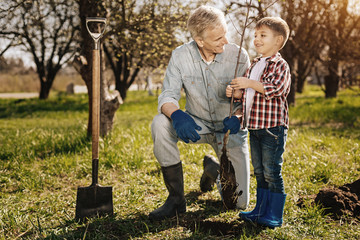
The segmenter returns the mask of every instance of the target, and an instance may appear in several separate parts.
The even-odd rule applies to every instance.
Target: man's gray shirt
[[[223,130],[223,119],[229,115],[230,109],[230,98],[226,97],[226,88],[234,77],[237,60],[239,52],[239,47],[235,44],[226,44],[222,53],[216,55],[214,61],[208,65],[202,58],[194,40],[179,47],[174,50],[167,68],[163,84],[163,89],[161,94],[158,99],[158,111],[161,112],[161,108],[164,103],[172,103],[179,107],[179,100],[181,96],[181,89],[184,89],[186,96],[186,104],[185,109],[203,129],[198,133],[202,134]],[[244,76],[245,73],[250,64],[249,58],[246,51],[243,48],[239,60],[240,63],[236,77]],[[238,103],[234,103],[233,112],[240,107]]]

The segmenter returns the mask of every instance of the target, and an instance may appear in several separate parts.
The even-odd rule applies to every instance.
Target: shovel
[[[87,187],[78,187],[77,193],[76,210],[76,214],[75,219],[81,221],[94,216],[98,216],[113,215],[112,186],[102,186],[98,184],[99,147],[99,137],[100,107],[100,59],[99,40],[102,36],[105,30],[106,24],[106,19],[102,18],[86,17],[86,26],[89,33],[94,40],[95,46],[92,52],[92,184]],[[100,25],[103,25],[102,31],[94,32],[90,31],[88,24],[89,22],[93,22],[98,27],[95,29],[100,29]]]

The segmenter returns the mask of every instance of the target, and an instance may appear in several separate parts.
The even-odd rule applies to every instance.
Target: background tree
[[[109,64],[113,72],[115,79],[115,85],[122,98],[125,99],[127,90],[135,80],[142,68],[155,68],[164,67],[167,63],[173,49],[182,43],[179,37],[180,33],[186,30],[186,21],[190,10],[189,5],[184,6],[182,1],[161,1],[157,0],[141,1],[107,1],[107,7],[111,12],[109,37],[104,44],[104,49]]]
[[[76,35],[78,29],[75,27],[77,19],[75,14],[77,10],[77,6],[74,1],[60,0],[34,0],[30,1],[10,0],[3,4],[0,11],[0,35],[15,39],[17,45],[21,46],[22,50],[28,52],[32,55],[40,82],[40,88],[39,99],[47,99],[52,85],[56,75],[63,65],[71,59],[75,52],[75,45],[77,40]]]
[[[314,68],[317,59],[321,53],[324,46],[324,40],[326,32],[324,28],[325,20],[323,17],[324,11],[323,7],[318,0],[312,1],[293,0],[295,1],[283,1],[281,6],[284,10],[282,12],[282,16],[289,26],[291,31],[289,39],[283,50],[281,52],[289,64],[290,66],[292,77],[292,91],[288,97],[289,103],[295,105],[295,92],[302,93],[306,80],[311,74]]]
[[[291,90],[288,99],[290,104],[295,104],[295,92],[302,92],[307,79],[312,75],[314,71],[320,67],[327,69],[319,75],[326,75],[324,92],[326,97],[336,97],[336,93],[341,79],[353,79],[356,71],[356,63],[359,58],[359,15],[356,11],[350,12],[351,5],[348,0],[321,0],[305,1],[301,0],[283,1],[277,1],[272,8],[265,9],[275,1],[267,0],[260,1],[252,1],[252,5],[253,19],[256,20],[266,16],[281,16],[288,24],[291,31],[289,39],[286,45],[280,52],[290,65],[292,80]],[[246,4],[240,3],[236,1],[230,1],[226,4],[228,13],[236,9],[237,20],[241,19],[246,8]],[[251,44],[248,51],[251,55]],[[246,40],[250,42],[251,37]],[[251,29],[248,34],[251,36]],[[347,70],[342,72],[342,68]]]
[[[359,37],[360,27],[360,16],[359,12],[350,12],[349,0],[334,0],[332,1],[323,1],[323,8],[325,9],[324,18],[324,29],[326,29],[326,37],[324,38],[325,44],[325,50],[326,54],[320,55],[318,58],[327,70],[327,74],[325,77],[325,97],[336,97],[339,89],[340,82],[343,77],[344,68],[356,59],[360,58],[359,50],[360,51]]]

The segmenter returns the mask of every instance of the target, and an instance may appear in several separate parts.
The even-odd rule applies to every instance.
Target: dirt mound
[[[337,188],[326,188],[319,191],[314,200],[317,204],[321,205],[324,209],[325,213],[335,219],[338,219],[343,216],[349,217],[356,218],[360,220],[360,179],[350,184],[346,184]],[[301,198],[297,204],[301,206],[302,199]]]

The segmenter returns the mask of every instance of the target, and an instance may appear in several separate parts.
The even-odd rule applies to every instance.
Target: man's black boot
[[[214,184],[219,173],[220,166],[215,157],[211,155],[206,155],[204,158],[203,163],[204,171],[200,181],[200,188],[202,192],[207,192],[212,190]]]
[[[172,217],[177,215],[177,214],[186,212],[186,201],[184,195],[184,188],[183,175],[182,164],[181,162],[177,164],[167,167],[161,167],[164,179],[165,184],[169,192],[168,198],[163,205],[149,214],[149,220],[160,220]]]

